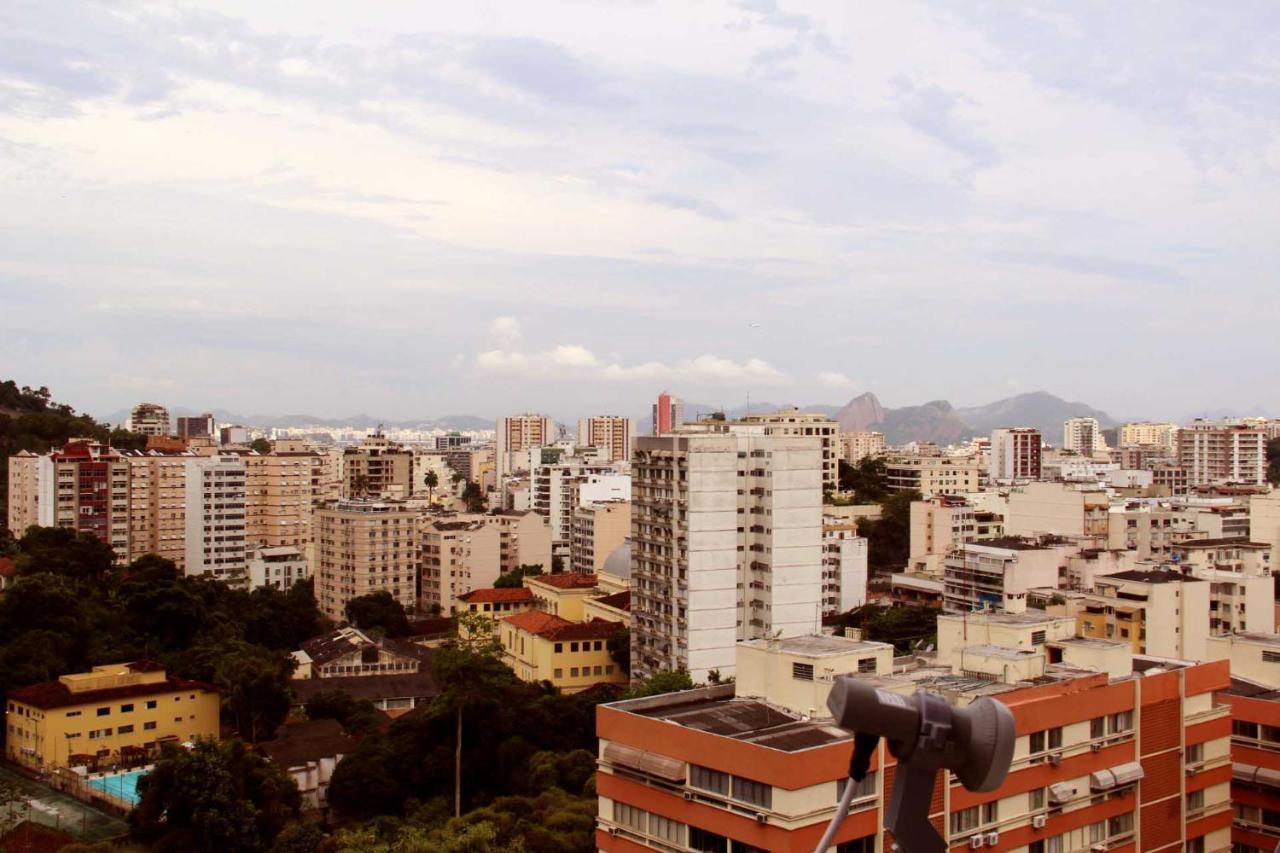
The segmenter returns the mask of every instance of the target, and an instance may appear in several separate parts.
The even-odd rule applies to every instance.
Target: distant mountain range
[[[397,421],[379,418],[365,414],[358,414],[343,418],[326,418],[305,414],[270,415],[258,414],[245,415],[215,408],[210,411],[219,423],[230,423],[263,429],[276,428],[296,428],[315,426],[334,428],[349,427],[356,429],[370,429],[381,425],[387,428],[396,428],[430,430],[434,429],[468,431],[494,429],[494,420],[470,415],[449,415],[432,419]],[[112,424],[122,424],[130,415],[129,409],[108,414],[101,419]],[[170,418],[199,415],[203,412],[182,407],[170,408]]]
[[[879,431],[885,434],[886,442],[892,445],[921,441],[949,444],[988,434],[998,427],[1031,427],[1039,429],[1051,444],[1061,441],[1063,422],[1070,417],[1095,417],[1104,429],[1116,426],[1117,422],[1109,415],[1084,403],[1068,401],[1046,392],[1038,391],[998,400],[983,406],[956,408],[943,399],[912,406],[886,409],[870,391],[855,397],[842,407],[819,405],[801,407],[802,411],[824,414],[838,421],[843,431]],[[687,403],[685,407],[686,418],[692,418],[722,410],[712,405]],[[768,402],[751,404],[750,413],[772,412],[786,407]],[[747,414],[746,406],[726,410],[726,417],[737,418]],[[649,432],[649,418],[637,424],[643,435]]]

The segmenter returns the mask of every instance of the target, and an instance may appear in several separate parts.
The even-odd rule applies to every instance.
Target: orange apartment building
[[[1231,687],[1218,695],[1219,700],[1230,706],[1232,718],[1232,739],[1231,744],[1232,774],[1231,797],[1234,818],[1231,837],[1233,853],[1269,853],[1280,845],[1280,691],[1241,679],[1232,679]]]
[[[740,644],[736,683],[603,705],[597,711],[599,750],[597,847],[602,851],[690,850],[736,853],[812,851],[832,816],[852,748],[851,735],[831,725],[824,701],[834,675],[854,671],[885,689],[905,693],[928,688],[961,705],[980,695],[996,695],[1013,710],[1018,739],[1010,774],[1001,789],[985,794],[970,793],[946,776],[935,785],[930,819],[953,851],[977,849],[1023,853],[1067,853],[1071,851],[1223,851],[1231,848],[1231,719],[1213,695],[1229,685],[1227,662],[1199,664],[1134,657],[1119,643],[1067,640],[984,655],[1017,666],[1034,661],[1036,676],[1007,683],[983,675],[928,665],[912,672],[877,657],[874,644],[831,637],[783,640],[767,653],[776,659],[757,675],[741,655],[754,643]],[[895,762],[882,742],[833,848],[838,853],[892,850],[893,838],[881,829],[882,811],[893,783]],[[1096,651],[1105,662],[1095,671],[1078,665]],[[825,651],[847,643],[850,653]]]

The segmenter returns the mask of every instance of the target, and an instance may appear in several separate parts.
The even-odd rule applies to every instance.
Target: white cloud
[[[584,347],[577,345],[560,345],[553,348],[547,355],[551,363],[559,366],[570,367],[594,367],[598,365],[598,360],[594,353]]]
[[[548,379],[592,378],[604,381],[636,381],[679,380],[712,384],[738,384],[751,383],[778,384],[788,381],[787,375],[762,359],[754,358],[739,361],[713,354],[705,354],[671,363],[652,361],[628,366],[615,361],[605,363],[591,350],[577,344],[560,344],[544,352],[530,353],[502,349],[483,352],[476,357],[476,366],[483,371]]]
[[[823,371],[818,373],[817,378],[819,384],[825,387],[836,388],[849,388],[853,386],[853,381],[843,373],[831,371]]]
[[[519,345],[521,338],[521,331],[519,322],[516,318],[509,316],[499,316],[492,321],[489,328],[489,333],[495,344],[501,348],[512,349]]]

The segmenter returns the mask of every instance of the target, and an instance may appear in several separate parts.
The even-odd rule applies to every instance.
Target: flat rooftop
[[[1039,656],[1038,652],[1027,649],[1020,649],[1004,646],[985,644],[977,644],[963,647],[960,651],[991,657],[997,657],[1009,659],[1019,659]]]
[[[873,641],[861,641],[838,636],[823,635],[817,636],[812,635],[778,639],[774,641],[760,639],[745,641],[743,645],[759,649],[775,648],[785,653],[813,657],[826,657],[878,650],[888,648],[889,644]]]
[[[1054,646],[1063,646],[1079,648],[1098,649],[1128,648],[1130,644],[1115,640],[1111,640],[1100,638],[1072,637],[1059,640],[1050,641],[1045,645]]]
[[[701,731],[786,752],[793,752],[852,739],[852,734],[828,722],[806,720],[791,712],[758,699],[735,697],[731,695],[707,696],[708,690],[695,690],[666,695],[671,701],[664,703],[643,703],[649,707],[626,708],[627,702],[617,704],[619,709]]]
[[[1009,613],[1001,611],[991,611],[960,614],[940,614],[938,619],[965,619],[977,623],[984,622],[991,624],[1022,626],[1027,626],[1043,624],[1047,622],[1060,621],[1073,617],[1057,616],[1045,613],[1035,614],[1029,613]]]
[[[1257,645],[1263,645],[1269,647],[1280,647],[1280,634],[1246,631],[1237,631],[1232,636],[1233,640],[1237,640]]]

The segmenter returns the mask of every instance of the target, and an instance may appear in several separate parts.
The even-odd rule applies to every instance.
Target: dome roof
[[[631,540],[627,539],[607,557],[601,569],[601,573],[607,573],[618,577],[627,578],[631,577]]]

